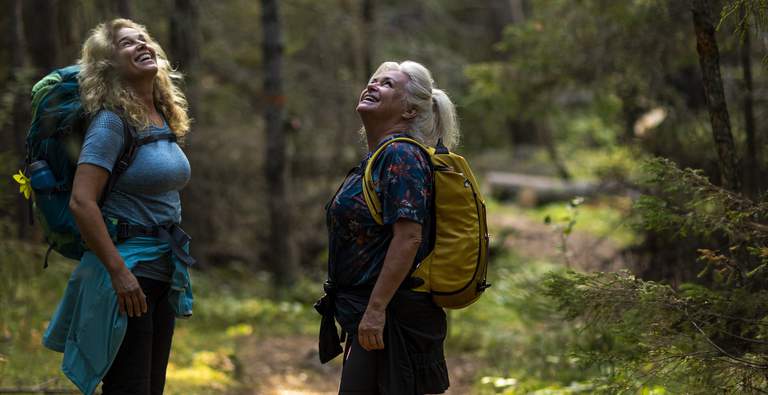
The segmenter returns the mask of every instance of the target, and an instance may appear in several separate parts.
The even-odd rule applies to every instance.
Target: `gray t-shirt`
[[[102,212],[107,216],[122,219],[129,223],[147,226],[181,222],[181,207],[179,191],[186,185],[190,178],[191,169],[187,158],[177,143],[167,140],[159,140],[139,147],[134,160],[127,170],[121,175],[102,207]],[[119,116],[112,111],[102,110],[95,115],[86,133],[78,164],[92,164],[103,168],[111,172],[123,148],[123,122]],[[152,126],[137,132],[139,137],[157,134],[168,134],[172,132],[165,122],[161,128]]]

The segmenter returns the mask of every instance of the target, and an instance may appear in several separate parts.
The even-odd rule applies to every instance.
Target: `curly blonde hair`
[[[154,80],[154,103],[166,118],[170,128],[177,137],[182,137],[188,132],[190,125],[187,100],[177,84],[183,76],[172,68],[163,49],[148,33],[144,26],[127,19],[115,19],[101,24],[93,29],[83,45],[80,58],[78,62],[81,68],[78,78],[80,86],[81,101],[86,112],[92,115],[102,109],[119,112],[130,123],[141,130],[151,124],[150,115],[146,107],[142,105],[135,94],[124,85],[117,70],[117,64],[114,56],[117,50],[115,39],[118,31],[126,27],[135,29],[145,36],[147,45],[156,51],[158,70]]]

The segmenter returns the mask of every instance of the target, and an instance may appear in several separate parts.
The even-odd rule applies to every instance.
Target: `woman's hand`
[[[359,325],[357,335],[360,345],[367,351],[384,349],[383,333],[386,319],[386,311],[375,309],[368,306]]]
[[[118,306],[121,313],[126,314],[130,317],[138,317],[147,312],[147,308],[146,297],[141,288],[137,279],[127,267],[123,264],[122,269],[118,269],[116,273],[110,273],[111,281],[118,298]]]

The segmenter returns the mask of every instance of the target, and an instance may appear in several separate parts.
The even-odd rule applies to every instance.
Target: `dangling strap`
[[[178,224],[164,224],[149,226],[130,224],[119,219],[116,226],[115,243],[121,243],[130,238],[142,236],[157,238],[168,243],[174,255],[180,260],[189,266],[193,265],[197,262],[189,253],[184,250],[184,246],[192,239]]]
[[[45,255],[44,264],[43,268],[45,269],[49,266],[48,262],[49,256],[53,248],[53,247],[52,243],[47,250],[46,254]]]
[[[27,199],[28,221],[30,226],[34,226],[33,199],[29,198],[31,199]],[[29,155],[29,148],[26,148],[27,156],[25,160],[23,173],[26,177],[29,173],[29,166],[31,162]]]

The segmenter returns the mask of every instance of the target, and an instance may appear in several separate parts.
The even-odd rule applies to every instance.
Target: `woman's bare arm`
[[[83,238],[89,247],[98,257],[109,273],[113,287],[118,297],[118,305],[121,313],[127,313],[130,317],[137,316],[147,312],[146,298],[136,278],[128,269],[108,233],[98,202],[109,178],[109,172],[101,167],[90,164],[79,164],[74,177],[73,187],[69,206]]]
[[[365,312],[358,328],[358,340],[361,346],[368,351],[384,348],[383,331],[386,319],[386,307],[410,270],[422,240],[422,224],[404,219],[399,219],[393,226],[393,237],[388,248],[382,268],[375,285]]]

